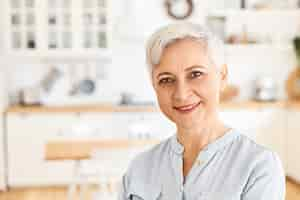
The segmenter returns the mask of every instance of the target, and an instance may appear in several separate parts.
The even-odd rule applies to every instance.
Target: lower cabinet
[[[6,175],[5,156],[4,135],[3,122],[4,124],[3,118],[4,117],[0,116],[0,191],[6,189],[6,178],[5,173]]]
[[[287,167],[287,162],[286,158],[287,154],[286,150],[287,150],[286,142],[287,130],[287,112],[285,109],[277,108],[265,108],[261,109],[258,116],[259,120],[256,139],[257,142],[262,145],[277,153],[281,159],[284,170],[286,171]]]
[[[298,182],[300,182],[300,111],[290,110],[288,114],[288,121],[287,142],[287,175],[291,177],[297,181]]]
[[[14,113],[7,115],[7,131],[8,175],[8,185],[11,187],[55,185],[65,184],[69,182],[72,176],[72,172],[74,161],[47,161],[44,159],[45,145],[48,140],[59,135],[74,122],[76,116],[65,114],[30,114]]]
[[[74,161],[46,161],[44,155],[46,142],[52,139],[57,138],[65,134],[79,136],[88,132],[87,128],[93,129],[93,134],[100,134],[101,137],[120,137],[123,133],[123,137],[141,138],[152,134],[152,136],[164,138],[176,131],[174,125],[165,119],[161,113],[113,113],[109,114],[95,113],[82,113],[79,115],[75,113],[7,113],[6,118],[7,149],[8,171],[8,185],[11,187],[61,185],[67,184],[71,181],[74,163]],[[226,109],[221,111],[221,118],[227,124],[240,130],[258,143],[278,153],[282,161],[284,167],[292,175],[299,173],[300,165],[294,164],[292,155],[300,155],[300,149],[297,145],[296,135],[298,134],[294,126],[287,126],[287,121],[297,125],[297,117],[299,120],[300,113],[288,113],[285,109],[269,107],[265,108],[237,109]],[[293,133],[293,137],[287,137],[287,132]],[[290,151],[295,148],[295,152],[286,152],[286,148]],[[112,124],[118,124],[118,126],[112,126]]]

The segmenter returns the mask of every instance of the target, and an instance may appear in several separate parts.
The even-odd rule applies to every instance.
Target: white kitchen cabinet
[[[258,123],[258,110],[254,109],[224,109],[220,114],[221,119],[225,122],[224,123],[231,127],[235,128],[239,130],[244,134],[249,137],[255,140],[256,136],[256,132]]]
[[[1,113],[0,118],[0,190],[5,190],[6,186],[6,180],[5,182],[6,176],[5,155],[5,151],[4,134],[4,123],[3,118]]]
[[[3,29],[6,30],[4,36],[4,48],[9,55],[26,55],[47,57],[53,55],[56,57],[70,55],[72,49],[72,55],[77,54],[82,56],[87,55],[109,56],[111,37],[111,18],[109,14],[109,1],[105,0],[4,0],[1,4],[1,13],[3,13]]]
[[[288,120],[287,141],[287,175],[291,177],[297,181],[300,182],[300,147],[299,143],[300,141],[300,110],[289,110],[288,113]]]
[[[67,183],[71,180],[74,161],[45,161],[44,157],[45,149],[45,145],[47,141],[60,135],[68,131],[71,131],[72,127],[76,121],[76,114],[42,114],[34,113],[30,114],[16,113],[9,113],[7,116],[7,131],[8,163],[8,184],[10,187],[25,186],[57,185]]]

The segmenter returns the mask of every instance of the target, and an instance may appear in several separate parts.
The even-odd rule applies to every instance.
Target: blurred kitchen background
[[[175,133],[174,125],[159,112],[145,63],[145,43],[149,35],[161,25],[176,22],[187,21],[208,25],[224,42],[224,52],[229,69],[229,85],[221,95],[221,117],[228,124],[242,131],[257,142],[277,152],[282,160],[287,177],[287,200],[300,199],[300,124],[300,0],[294,0],[150,0],[5,0],[1,0],[0,7],[0,109],[0,195],[0,200],[31,199],[116,199],[119,179],[133,156]]]

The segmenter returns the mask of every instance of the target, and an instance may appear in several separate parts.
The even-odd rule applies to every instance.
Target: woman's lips
[[[188,113],[196,109],[196,107],[198,107],[201,102],[197,102],[199,103],[190,104],[188,105],[175,107],[175,105],[173,108],[181,113]]]

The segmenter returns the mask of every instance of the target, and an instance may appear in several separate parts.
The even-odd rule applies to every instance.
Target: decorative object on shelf
[[[300,100],[300,37],[296,37],[293,41],[295,51],[297,60],[297,67],[290,73],[286,82],[286,90],[289,98],[295,100]]]
[[[57,32],[53,31],[50,31],[48,37],[48,48],[50,49],[54,49],[58,48],[58,39]]]
[[[47,72],[46,76],[41,80],[40,85],[42,89],[46,92],[50,92],[54,85],[57,80],[62,77],[62,72],[60,71],[55,67],[51,67],[49,71],[50,72]]]
[[[228,101],[232,100],[239,95],[239,88],[237,86],[229,84],[230,85],[227,85],[225,89],[221,92],[220,96],[220,100],[221,102]]]
[[[246,7],[246,0],[241,0],[241,9],[245,9]]]
[[[20,97],[20,104],[23,106],[42,105],[41,104],[40,100],[41,96],[41,91],[39,86],[31,86],[33,87],[28,87],[21,90]]]
[[[251,9],[260,10],[267,9],[271,9],[271,4],[269,0],[247,0],[246,5],[247,3],[247,8]]]
[[[168,15],[173,18],[177,20],[182,20],[186,19],[191,16],[194,10],[194,4],[192,0],[166,0],[165,3]]]
[[[36,47],[36,41],[34,32],[28,32],[27,35],[27,48],[30,49],[35,49]]]
[[[273,78],[268,76],[262,76],[264,77],[259,77],[255,80],[254,85],[254,94],[253,99],[257,101],[266,101],[270,102],[272,101],[276,101],[278,97],[278,88]]]
[[[257,40],[255,38],[251,37],[250,36],[247,29],[247,27],[244,23],[244,25],[242,25],[242,29],[241,33],[232,34],[227,37],[226,39],[226,43],[231,44],[250,44],[257,43]]]
[[[224,16],[208,16],[206,20],[206,23],[209,29],[221,39],[221,40],[225,41],[225,29],[226,17]]]
[[[72,85],[72,88],[70,92],[69,93],[71,96],[79,94],[89,95],[93,94],[96,89],[96,84],[94,79],[92,78],[91,77],[91,67],[89,64],[85,64],[87,65],[84,65],[85,69],[85,78],[76,83]]]
[[[122,105],[129,105],[133,103],[133,94],[129,92],[122,92],[121,95],[121,99],[119,104]]]
[[[294,5],[292,4],[296,4],[292,1],[282,0],[247,0],[246,5],[247,3],[247,8],[258,10],[262,10],[277,9],[285,9],[294,8]]]
[[[99,31],[97,35],[98,36],[97,40],[98,38],[98,48],[107,48],[107,39],[106,32],[104,31]]]
[[[12,35],[12,48],[17,49],[21,48],[22,46],[22,36],[20,32],[13,32]]]

